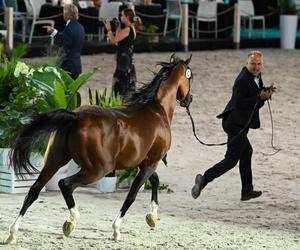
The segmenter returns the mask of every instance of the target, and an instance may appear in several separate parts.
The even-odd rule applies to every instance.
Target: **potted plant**
[[[29,116],[35,113],[44,112],[57,108],[64,108],[73,109],[79,106],[81,99],[78,90],[91,76],[95,70],[86,74],[82,74],[78,79],[74,80],[64,71],[58,67],[46,65],[31,65],[20,61],[20,57],[27,53],[27,46],[23,45],[13,50],[10,58],[4,57],[1,59],[0,70],[0,148],[4,148],[1,154],[1,161],[7,168],[8,162],[5,157],[8,153],[10,145],[14,139],[17,132],[27,121]],[[45,140],[41,143],[45,146],[37,148],[36,151],[41,152],[45,151],[47,141]]]
[[[117,187],[120,188],[128,188],[130,187],[138,172],[138,169],[136,168],[132,168],[125,170],[121,170],[117,172]]]
[[[95,90],[94,95],[89,87],[89,103],[92,105],[101,106],[99,107],[108,108],[117,107],[122,105],[122,99],[120,95],[112,93],[111,95],[107,95],[107,91],[106,87],[102,92]],[[115,170],[103,177],[99,180],[96,186],[100,191],[105,193],[110,192],[114,192],[116,188],[117,180],[117,178]]]
[[[141,25],[141,27],[139,29],[140,34],[146,37],[147,41],[150,43],[159,43],[159,36],[156,34],[159,29],[159,27],[155,25],[151,24],[147,25]]]
[[[118,171],[117,174],[118,179],[117,182],[117,186],[120,188],[130,188],[131,185],[133,181],[138,173],[138,168],[133,167],[133,168]],[[146,181],[142,189],[151,189],[151,184],[149,180],[146,180]],[[167,153],[162,159],[163,162],[166,167],[167,165]],[[159,190],[161,190],[165,189],[166,185],[163,184],[159,186]]]
[[[294,1],[295,0],[279,0],[280,22],[280,44],[282,49],[294,49],[295,47],[296,37],[298,18],[299,11]]]

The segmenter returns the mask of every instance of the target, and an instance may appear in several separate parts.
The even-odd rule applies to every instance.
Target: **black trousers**
[[[235,124],[232,120],[230,114],[227,118],[223,118],[222,125],[224,130],[227,134],[227,150],[224,159],[209,169],[204,173],[206,184],[212,181],[216,178],[222,175],[237,165],[239,160],[239,167],[240,175],[242,186],[242,194],[253,190],[252,179],[251,161],[253,150],[251,145],[247,137],[248,129],[247,129],[233,140],[234,141],[230,142],[243,128]]]

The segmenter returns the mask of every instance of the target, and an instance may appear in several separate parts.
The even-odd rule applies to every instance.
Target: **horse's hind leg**
[[[141,167],[140,171],[134,180],[127,196],[124,202],[119,214],[114,221],[112,226],[113,230],[113,236],[114,240],[120,240],[121,238],[120,228],[122,223],[122,220],[126,213],[129,208],[135,200],[135,199],[140,188],[145,182],[153,173],[156,169],[157,163],[156,164],[149,166],[145,167]]]
[[[155,172],[150,176],[149,180],[151,184],[152,190],[152,194],[150,206],[150,213],[146,215],[146,220],[147,224],[151,227],[155,227],[157,219],[158,219],[157,211],[158,209],[158,192],[159,182],[159,178],[156,172]]]
[[[53,146],[47,148],[48,155],[46,153],[44,166],[38,178],[35,182],[31,187],[27,195],[24,200],[24,202],[19,214],[16,219],[11,225],[9,229],[10,234],[4,243],[7,244],[16,244],[16,236],[21,220],[24,216],[27,210],[38,197],[42,189],[58,170],[59,168],[63,166],[70,161],[71,158],[68,153],[65,153],[58,148]]]
[[[63,232],[65,236],[69,236],[74,230],[76,226],[77,220],[80,218],[79,213],[75,205],[75,202],[73,196],[73,192],[78,186],[82,185],[86,185],[94,182],[99,179],[103,176],[105,175],[105,169],[103,168],[99,168],[96,172],[95,170],[91,171],[85,171],[86,167],[83,165],[80,171],[74,175],[63,179],[59,181],[59,186],[66,202],[68,208],[70,212],[70,215],[63,225]]]

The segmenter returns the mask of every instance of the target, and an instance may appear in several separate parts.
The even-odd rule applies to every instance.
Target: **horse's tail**
[[[39,171],[30,163],[30,156],[33,144],[40,136],[56,131],[60,131],[68,129],[78,117],[78,113],[68,111],[63,109],[58,109],[46,113],[40,114],[33,116],[29,124],[25,125],[18,135],[13,144],[10,153],[10,162],[14,169],[15,173],[19,174],[23,177],[21,170],[25,170],[28,174],[33,174]]]

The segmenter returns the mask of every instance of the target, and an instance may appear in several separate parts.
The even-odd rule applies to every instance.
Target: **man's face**
[[[259,75],[261,72],[263,65],[263,56],[259,54],[252,54],[254,55],[250,55],[247,60],[247,64],[246,66],[249,72],[255,76]]]

